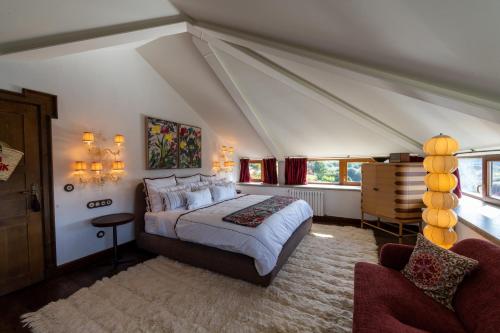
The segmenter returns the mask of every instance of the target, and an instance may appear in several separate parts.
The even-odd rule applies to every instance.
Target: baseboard
[[[47,269],[45,278],[50,278],[59,276],[81,269],[97,263],[103,262],[104,260],[108,260],[111,267],[111,260],[113,253],[113,247],[106,249],[92,254],[78,259],[53,268]],[[135,240],[133,240],[119,245],[118,246],[119,251],[123,251],[123,250],[136,247]]]

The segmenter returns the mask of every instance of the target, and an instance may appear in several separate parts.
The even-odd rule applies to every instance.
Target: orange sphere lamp
[[[457,185],[458,181],[455,175],[452,174],[458,166],[458,160],[453,154],[459,149],[459,145],[456,140],[446,135],[441,134],[430,139],[425,143],[423,149],[426,156],[423,163],[424,167],[428,173],[424,178],[428,191],[424,193],[423,202],[427,207],[423,212],[422,217],[426,224],[423,230],[424,235],[428,240],[448,250],[457,240],[457,235],[453,228],[458,222],[457,215],[453,210],[458,204],[458,197],[452,192]]]

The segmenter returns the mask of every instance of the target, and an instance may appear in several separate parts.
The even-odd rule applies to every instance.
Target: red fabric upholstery
[[[277,164],[276,158],[269,158],[267,159],[263,159],[263,183],[270,184],[278,184],[278,180],[276,162]]]
[[[367,332],[465,332],[488,333],[498,332],[500,325],[500,248],[488,242],[476,239],[467,239],[456,244],[451,250],[457,253],[479,261],[479,268],[466,277],[458,289],[454,299],[455,313],[427,296],[402,275],[399,271],[403,268],[411,255],[412,247],[407,245],[391,244],[384,245],[381,251],[380,260],[381,266],[367,263],[357,263],[355,267],[355,279],[353,333]]]
[[[239,182],[250,182],[249,160],[250,159],[240,159],[240,175]]]
[[[457,185],[453,191],[454,194],[457,195],[458,198],[461,198],[462,196],[461,186],[460,177],[459,169],[457,168],[453,173],[457,178]]]
[[[286,158],[285,163],[285,185],[303,185],[307,184],[307,158]]]
[[[479,266],[477,270],[471,273],[469,277],[465,278],[455,295],[454,302],[454,308],[457,315],[468,331],[473,332],[500,332],[500,247],[488,242],[474,239],[466,239],[456,244],[451,250],[457,253],[479,261]]]
[[[409,245],[397,244],[390,243],[382,246],[380,253],[380,259],[379,257],[380,264],[386,267],[394,269],[399,271],[403,269],[407,263],[413,251],[414,246]]]

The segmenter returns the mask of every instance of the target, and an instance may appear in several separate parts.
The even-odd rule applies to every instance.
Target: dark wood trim
[[[56,277],[72,272],[86,268],[97,263],[103,262],[109,259],[109,266],[112,267],[111,261],[113,254],[113,247],[111,247],[106,249],[92,254],[78,259],[53,268],[47,272],[48,277]],[[118,249],[120,252],[129,249],[136,249],[136,244],[134,240],[118,245]]]
[[[58,118],[57,100],[57,96],[46,93],[28,89],[23,89],[20,93],[0,89],[0,100],[30,104],[37,108],[40,125],[40,135],[39,140],[40,144],[41,174],[41,180],[40,189],[43,193],[43,202],[41,202],[43,209],[43,234],[45,266],[46,272],[50,270],[56,266],[55,222],[54,211],[54,193],[53,170],[53,160],[52,141],[51,120]]]

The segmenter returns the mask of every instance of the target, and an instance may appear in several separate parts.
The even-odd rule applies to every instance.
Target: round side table
[[[118,264],[118,255],[117,232],[117,226],[129,223],[135,220],[134,214],[128,213],[120,213],[114,214],[106,215],[92,219],[91,223],[93,226],[102,228],[111,227],[113,228],[113,268],[116,268]]]

